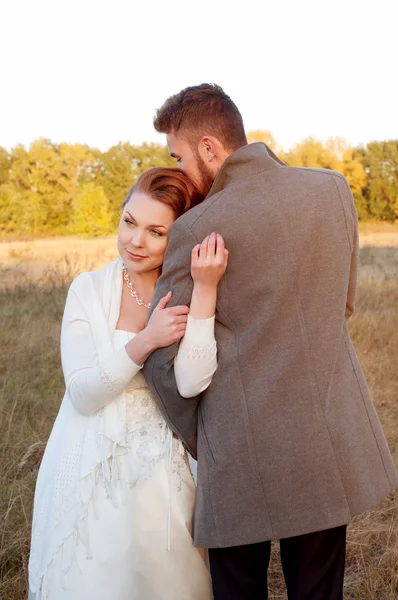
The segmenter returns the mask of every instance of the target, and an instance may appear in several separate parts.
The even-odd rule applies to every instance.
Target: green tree
[[[135,176],[136,178],[146,170],[153,167],[167,167],[176,168],[176,160],[170,156],[167,147],[153,143],[144,143],[140,146],[135,146],[134,162],[135,172]]]
[[[3,233],[13,233],[18,227],[17,210],[15,195],[9,185],[4,184],[0,186],[0,231]]]
[[[119,143],[101,155],[100,159],[101,165],[101,173],[98,180],[103,188],[106,195],[109,200],[114,226],[117,224],[121,205],[128,191],[135,181],[134,166],[134,162],[135,148],[129,143]]]
[[[317,168],[336,169],[339,162],[339,158],[335,153],[331,143],[325,145],[320,141],[310,137],[299,143],[290,151],[284,155],[284,160],[291,166],[299,166]]]
[[[60,227],[68,227],[74,200],[79,193],[81,186],[94,180],[97,175],[98,167],[98,151],[92,150],[86,146],[78,144],[71,145],[64,143],[56,146],[56,159],[52,174],[54,187],[54,191],[49,219],[51,223],[56,224]]]
[[[359,218],[366,218],[368,214],[366,203],[363,194],[367,180],[367,176],[363,165],[361,159],[347,143],[343,138],[338,137],[330,138],[325,144],[312,138],[308,138],[294,147],[284,158],[286,162],[292,166],[299,166],[329,169],[335,170],[343,174],[346,178],[351,188],[354,197],[358,212]]]
[[[357,149],[356,152],[362,163],[367,176],[367,184],[364,192],[364,196],[368,211],[369,217],[379,220],[388,221],[394,221],[396,217],[396,205],[398,194],[398,140],[391,140],[380,142],[372,142],[362,149]]]
[[[14,207],[18,214],[19,229],[24,233],[38,233],[44,231],[47,218],[47,198],[53,188],[52,182],[47,181],[43,174],[51,169],[54,162],[54,151],[51,142],[47,140],[41,140],[32,144],[31,150],[27,150],[22,146],[18,146],[11,151],[11,167],[8,182],[7,197],[13,197]]]
[[[274,137],[269,131],[263,130],[253,130],[248,132],[247,132],[246,136],[249,143],[258,142],[262,142],[271,148],[276,154],[279,150],[279,149]]]
[[[25,220],[30,219],[30,233],[56,232],[61,233],[67,231],[72,210],[72,203],[79,191],[79,186],[87,180],[93,179],[92,167],[96,162],[95,156],[87,146],[65,144],[57,145],[48,140],[42,139],[33,143],[28,150],[21,146],[17,146],[11,153],[11,168],[8,182],[16,197],[25,210]],[[29,229],[29,224],[24,222],[24,228]]]
[[[16,233],[26,235],[37,233],[42,231],[41,203],[41,196],[36,192],[28,190],[19,191],[14,189],[9,184],[0,185],[0,231],[7,233]]]
[[[4,148],[0,147],[0,185],[4,184],[8,179],[9,175],[9,172],[11,164],[11,158],[9,154]]]
[[[143,144],[137,147],[127,143],[115,146],[103,154],[97,150],[78,144],[54,144],[49,140],[41,139],[36,141],[28,148],[16,146],[9,156],[5,150],[0,148],[0,224],[2,231],[35,234],[51,233],[62,234],[72,232],[75,221],[75,208],[81,199],[82,186],[93,182],[102,188],[108,200],[111,222],[114,230],[118,223],[121,205],[128,191],[142,172],[150,167],[161,166],[175,166],[175,161],[170,157],[166,148],[157,144]]]
[[[110,148],[107,152],[103,153],[100,159],[101,165],[101,174],[98,180],[102,186],[110,202],[113,224],[115,228],[119,220],[121,206],[128,192],[137,179],[140,174],[149,168],[154,167],[176,167],[175,160],[170,157],[166,147],[156,144],[147,144],[145,143],[140,146],[134,146],[128,143],[121,143]]]
[[[360,161],[356,157],[352,148],[348,148],[344,153],[342,159],[337,166],[337,170],[343,174],[348,181],[354,196],[360,196],[366,186],[367,179],[364,167]]]
[[[105,235],[110,233],[112,228],[112,214],[111,216],[109,201],[102,187],[94,182],[90,182],[82,185],[77,195],[74,200],[74,209],[71,224],[71,229],[73,233],[95,236]]]
[[[0,147],[0,232],[8,232],[13,231],[16,224],[14,210],[14,204],[12,196],[12,191],[7,184],[11,162],[11,158],[8,152],[4,148]]]
[[[345,176],[350,186],[353,193],[359,220],[368,220],[370,217],[369,209],[367,200],[364,194],[367,183],[367,176],[361,158],[356,149],[348,148],[344,154],[338,170]]]

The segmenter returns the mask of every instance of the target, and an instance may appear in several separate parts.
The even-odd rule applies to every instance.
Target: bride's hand
[[[167,305],[171,298],[172,294],[170,291],[167,295],[160,299],[152,314],[144,331],[145,335],[147,341],[153,349],[165,347],[169,346],[180,340],[184,336],[187,322],[187,316],[190,309],[186,306],[178,306],[167,308]]]
[[[191,266],[191,275],[194,281],[195,285],[199,285],[205,287],[212,287],[216,288],[218,284],[225,272],[227,266],[229,253],[225,246],[223,238],[220,234],[213,233],[204,239],[202,243],[194,247],[192,251]]]

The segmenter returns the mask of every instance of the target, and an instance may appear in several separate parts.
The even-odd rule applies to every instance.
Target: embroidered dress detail
[[[213,359],[217,349],[217,345],[214,341],[211,345],[203,345],[195,344],[195,345],[187,343],[183,348],[183,352],[182,354],[184,358],[195,360],[204,358]]]
[[[129,444],[129,448],[131,471],[134,475],[132,479],[133,484],[137,480],[143,482],[150,478],[159,460],[165,457],[166,449],[166,425],[154,401],[148,388],[145,387],[126,393],[127,433],[127,437]]]

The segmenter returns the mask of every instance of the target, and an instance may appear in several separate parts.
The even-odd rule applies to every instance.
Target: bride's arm
[[[129,382],[138,372],[141,368],[128,355],[124,346],[101,362],[99,361],[93,333],[94,326],[85,307],[84,297],[89,291],[82,280],[77,285],[72,284],[67,298],[62,325],[61,338],[61,358],[66,387],[69,397],[75,408],[82,414],[87,416],[92,414],[113,400],[120,394]]]
[[[174,365],[174,371],[178,390],[181,396],[188,398],[194,397],[206,390],[209,386],[217,367],[217,347],[214,333],[217,286],[227,266],[228,252],[225,248],[222,236],[211,235],[202,244],[195,247],[192,252],[192,276],[194,284],[190,310],[185,335],[181,341]]]
[[[72,285],[67,298],[62,325],[61,340],[61,359],[68,396],[76,409],[85,416],[93,414],[121,394],[126,386],[140,370],[147,357],[157,348],[180,340],[185,328],[187,307],[165,308],[171,295],[161,299],[145,329],[134,337],[129,343],[113,353],[100,362],[93,334],[94,323],[87,308],[87,300],[90,296],[90,288],[84,278],[80,277]]]
[[[214,335],[214,326],[215,318],[203,319],[196,319],[189,315],[187,325],[186,333],[180,344],[174,363],[174,371],[178,391],[183,398],[191,398],[196,396],[206,390],[210,384],[217,367],[217,347]]]

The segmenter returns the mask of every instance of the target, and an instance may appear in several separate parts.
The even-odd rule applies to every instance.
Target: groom
[[[267,570],[270,554],[270,540],[279,539],[283,570],[290,600],[336,600],[342,598],[345,557],[346,526],[355,515],[371,507],[398,485],[398,477],[345,322],[354,309],[358,252],[357,217],[350,189],[342,175],[328,170],[286,167],[262,142],[248,145],[239,109],[219,86],[204,84],[180,91],[156,111],[155,130],[166,134],[171,155],[207,197],[204,202],[176,221],[171,230],[162,275],[158,282],[154,304],[171,289],[174,304],[189,304],[193,285],[190,273],[191,248],[212,231],[221,233],[230,252],[229,268],[219,287],[216,317],[216,337],[218,345],[218,370],[209,389],[199,397],[187,400],[178,395],[173,372],[174,347],[157,350],[146,362],[145,374],[170,425],[198,458],[198,484],[194,528],[196,546],[208,548],[215,600],[264,600],[267,596]]]

